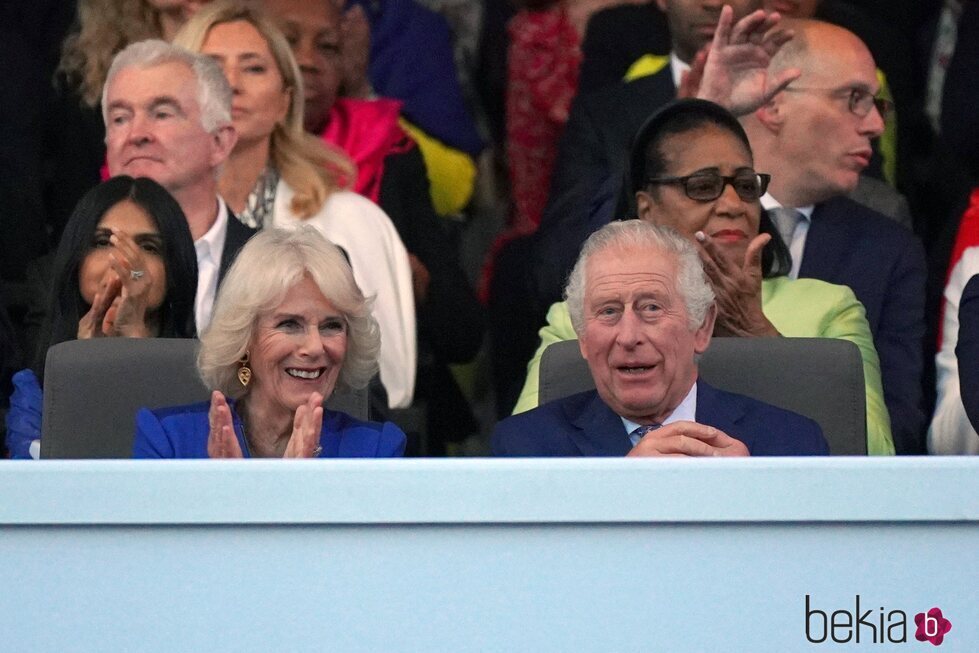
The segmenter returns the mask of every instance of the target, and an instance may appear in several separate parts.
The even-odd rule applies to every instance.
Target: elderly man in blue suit
[[[829,451],[818,424],[804,417],[749,398],[715,389],[697,378],[697,357],[709,347],[716,315],[715,297],[693,244],[671,230],[636,220],[607,224],[587,240],[568,282],[566,293],[572,321],[597,389],[577,394],[502,420],[493,434],[493,453],[502,456],[664,456],[826,455]]]
[[[772,58],[769,75],[790,67],[801,70],[801,76],[763,106],[742,119],[758,168],[774,172],[767,194],[761,199],[790,249],[793,262],[791,278],[813,278],[850,287],[865,308],[880,360],[882,381],[897,453],[924,453],[922,389],[926,264],[922,245],[912,233],[881,214],[845,197],[854,189],[871,156],[871,142],[883,132],[887,104],[876,97],[880,89],[874,60],[862,40],[840,27],[816,21],[790,22],[796,36]]]

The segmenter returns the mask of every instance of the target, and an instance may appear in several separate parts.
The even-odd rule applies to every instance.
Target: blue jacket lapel
[[[736,398],[722,392],[703,381],[698,379],[696,421],[701,424],[711,425],[733,437],[737,437],[734,433],[738,431],[737,424],[745,414],[744,406]]]
[[[593,391],[593,397],[578,414],[568,416],[571,423],[575,428],[569,432],[569,437],[584,456],[625,456],[632,447],[621,418],[608,407],[597,393]]]

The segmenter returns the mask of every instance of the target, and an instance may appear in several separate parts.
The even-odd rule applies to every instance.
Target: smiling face
[[[249,407],[267,414],[293,414],[315,391],[327,397],[333,392],[347,351],[347,330],[345,318],[325,297],[309,276],[304,278],[289,290],[281,303],[272,310],[259,316],[254,334],[248,348],[253,376],[248,396]]]
[[[743,262],[749,241],[759,233],[760,201],[744,201],[729,183],[717,199],[705,202],[688,198],[681,184],[654,184],[636,194],[639,219],[662,226],[669,226],[692,240],[696,231],[702,231],[709,236],[728,253],[733,261]],[[727,130],[712,124],[707,124],[686,132],[669,136],[659,143],[659,152],[665,164],[664,177],[685,176],[700,172],[715,172],[724,176],[753,171],[751,154],[740,139]]]
[[[97,292],[107,283],[111,268],[108,256],[116,249],[110,241],[111,230],[116,229],[131,236],[143,253],[144,272],[151,283],[148,306],[151,311],[158,309],[162,305],[166,291],[166,271],[163,255],[163,243],[157,226],[144,209],[130,200],[125,200],[110,208],[101,219],[93,235],[91,248],[82,260],[79,269],[79,290],[87,305],[91,306]]]
[[[325,127],[328,114],[336,99],[341,81],[340,62],[340,12],[331,0],[266,0],[265,7],[276,20],[292,49],[303,78],[305,109],[304,115],[305,127],[309,132],[318,133]]]
[[[214,185],[214,171],[227,155],[218,138],[204,130],[201,120],[197,80],[190,68],[182,63],[170,62],[145,68],[133,67],[122,69],[113,78],[106,94],[106,139],[108,168],[111,176],[124,175],[154,179],[176,197],[189,188]]]
[[[674,51],[682,61],[690,63],[697,51],[712,41],[714,31],[719,20],[721,8],[726,4],[731,5],[733,9],[735,22],[762,6],[762,0],[656,0],[658,7],[666,13]]]
[[[584,325],[578,339],[582,355],[587,361],[599,395],[616,414],[639,423],[662,422],[682,401],[698,377],[694,356],[707,350],[713,326],[713,312],[694,332],[690,329],[686,307],[676,285],[677,263],[675,255],[630,246],[608,248],[593,254],[587,261],[584,301]]]
[[[284,120],[290,104],[291,94],[285,87],[283,78],[266,40],[250,22],[241,20],[217,25],[210,30],[201,48],[201,52],[210,56],[220,65],[232,89],[232,119],[239,138],[239,143],[246,144],[269,139],[276,124]]]
[[[801,63],[803,76],[776,97],[774,103],[779,174],[773,177],[772,195],[783,204],[798,206],[816,203],[853,190],[872,155],[871,141],[884,131],[883,118],[875,108],[864,116],[855,115],[847,108],[851,91],[858,90],[876,94],[879,88],[874,60],[864,44],[850,32],[831,25],[816,23],[804,27],[810,50]]]

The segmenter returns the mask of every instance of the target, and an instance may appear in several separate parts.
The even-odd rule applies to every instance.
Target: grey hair
[[[694,245],[673,229],[638,220],[612,221],[592,234],[585,242],[565,288],[565,297],[573,327],[579,336],[583,333],[585,319],[584,306],[588,262],[593,255],[611,248],[623,248],[640,247],[650,250],[648,255],[673,255],[677,261],[676,288],[684,302],[691,332],[702,325],[715,298],[714,293]]]
[[[237,369],[252,340],[259,317],[273,310],[281,303],[288,291],[305,277],[309,277],[334,307],[344,316],[347,329],[347,351],[338,378],[338,386],[353,389],[365,387],[377,371],[380,342],[379,326],[371,311],[373,300],[364,296],[354,279],[352,269],[341,249],[327,240],[314,227],[303,225],[293,230],[267,229],[251,238],[241,250],[222,283],[215,302],[212,320],[203,335],[196,365],[207,388],[219,390],[230,398],[239,398],[247,392],[237,379]]]
[[[194,75],[197,82],[197,100],[200,107],[202,128],[209,133],[213,133],[219,128],[231,124],[232,90],[219,65],[211,58],[168,43],[157,39],[150,39],[131,44],[122,50],[115,56],[109,69],[102,92],[102,110],[104,123],[108,124],[108,90],[116,74],[125,69],[135,67],[144,69],[171,63],[180,63],[188,67]]]

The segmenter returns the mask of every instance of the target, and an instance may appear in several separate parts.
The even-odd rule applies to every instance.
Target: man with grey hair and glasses
[[[827,23],[809,20],[788,22],[796,36],[772,57],[769,76],[791,67],[801,72],[800,77],[754,112],[742,118],[758,168],[773,172],[771,184],[760,200],[792,253],[791,278],[812,278],[850,287],[864,306],[879,357],[884,392],[896,453],[923,453],[922,378],[926,266],[923,247],[913,233],[883,215],[846,197],[856,186],[872,155],[871,142],[883,133],[888,103],[877,97],[880,90],[875,63],[865,44],[851,32]]]
[[[103,117],[105,121],[108,169],[111,176],[122,175],[151,178],[168,190],[182,208],[194,240],[198,263],[198,284],[194,315],[199,333],[209,322],[218,283],[239,249],[255,232],[232,216],[217,190],[217,173],[234,148],[237,137],[231,119],[232,91],[219,66],[211,59],[158,40],[147,40],[130,45],[116,55],[108,72],[102,98]]]
[[[636,220],[608,223],[586,241],[565,290],[571,320],[597,389],[561,399],[500,421],[493,435],[493,453],[502,456],[677,456],[826,455],[829,448],[818,425],[810,419],[743,396],[721,391],[698,379],[697,358],[709,347],[717,312],[712,289],[694,245],[673,230]]]

